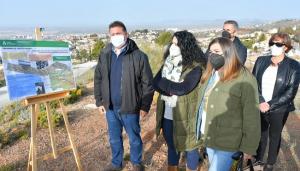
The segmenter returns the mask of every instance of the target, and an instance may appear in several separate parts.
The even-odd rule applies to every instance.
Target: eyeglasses
[[[276,45],[277,47],[281,47],[285,45],[285,43],[274,42],[270,42],[269,45],[270,46]]]

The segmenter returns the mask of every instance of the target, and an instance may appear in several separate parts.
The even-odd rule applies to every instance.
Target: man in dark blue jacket
[[[233,41],[233,45],[234,44],[237,51],[240,62],[244,65],[246,61],[247,57],[247,48],[245,47],[237,36],[237,32],[239,27],[237,22],[233,20],[228,20],[224,22],[223,28],[222,37],[224,37],[228,38]]]
[[[109,139],[112,152],[112,160],[105,170],[121,170],[122,168],[124,148],[123,148],[122,131],[124,127],[129,138],[130,148],[130,159],[133,165],[134,170],[143,170],[142,161],[142,142],[140,134],[140,128],[139,121],[140,115],[145,116],[148,112],[150,108],[154,91],[152,87],[152,80],[153,78],[147,55],[140,51],[135,42],[128,38],[128,34],[125,25],[119,21],[115,21],[109,25],[109,33],[111,42],[102,50],[95,70],[94,89],[96,104],[99,107],[100,113],[105,113],[108,125]]]

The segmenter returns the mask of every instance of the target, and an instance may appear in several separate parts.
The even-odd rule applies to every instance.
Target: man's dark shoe
[[[104,171],[121,171],[122,169],[122,167],[118,167],[111,164],[107,165],[103,170]]]
[[[133,171],[144,171],[145,169],[143,165],[141,164],[137,164],[139,165],[133,165]]]
[[[253,163],[253,166],[264,166],[265,164],[263,161],[257,160]]]

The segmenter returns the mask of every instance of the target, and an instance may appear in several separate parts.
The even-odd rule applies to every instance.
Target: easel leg
[[[31,141],[30,146],[29,157],[28,170],[37,171],[37,165],[36,148],[36,137],[37,119],[37,112],[39,109],[39,104],[32,104],[31,107]]]
[[[57,157],[57,152],[56,148],[55,143],[54,133],[53,124],[50,113],[50,107],[49,102],[47,102],[45,103],[47,116],[48,121],[48,125],[49,129],[50,137],[52,149],[54,159],[58,158]]]
[[[29,155],[28,162],[27,171],[28,171],[32,170],[32,166],[31,168],[32,164],[31,166],[32,156],[32,141],[30,141],[30,146]]]
[[[72,137],[70,133],[69,123],[68,118],[66,114],[62,100],[59,100],[60,105],[62,112],[62,113],[64,120],[67,132],[69,139],[73,152],[77,166],[79,171],[83,170],[82,169],[82,166],[80,160],[78,152],[74,143],[72,139]]]

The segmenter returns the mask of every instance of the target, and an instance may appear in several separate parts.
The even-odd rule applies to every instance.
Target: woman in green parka
[[[158,136],[162,130],[163,135],[166,141],[168,148],[168,170],[170,171],[177,170],[180,156],[180,152],[186,152],[187,162],[187,170],[195,170],[198,168],[200,157],[198,150],[200,143],[196,141],[195,127],[196,111],[199,87],[198,85],[203,69],[206,64],[206,60],[205,56],[192,33],[185,31],[181,31],[174,33],[172,43],[169,47],[164,55],[164,64],[153,80],[153,88],[160,93],[157,102],[157,113],[156,111],[157,124],[156,131]]]
[[[232,164],[232,155],[236,152],[243,152],[245,160],[251,159],[256,152],[260,138],[260,115],[258,105],[258,91],[256,79],[253,76],[241,63],[238,58],[236,50],[231,40],[219,37],[213,40],[209,45],[208,61],[206,69],[201,78],[200,84],[200,88],[197,106],[196,131],[196,136],[197,140],[202,140],[206,148],[209,160],[209,171],[218,171],[220,170],[229,171]]]

